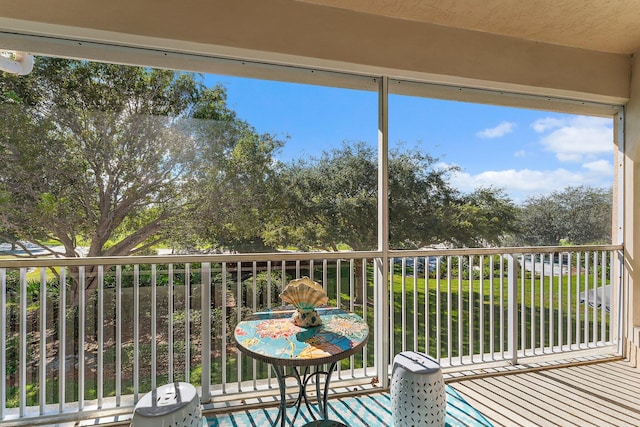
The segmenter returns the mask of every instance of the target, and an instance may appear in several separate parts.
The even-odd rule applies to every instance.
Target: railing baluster
[[[535,303],[536,299],[536,286],[535,282],[536,274],[535,275],[536,270],[535,255],[534,253],[529,254],[531,271],[530,276],[530,285],[531,293],[530,308],[531,348],[532,353],[534,356],[537,352],[536,348],[537,348],[536,342],[537,338],[536,319],[536,307]]]
[[[245,302],[242,297],[242,263],[238,261],[236,268],[237,268],[237,272],[236,305],[236,325],[242,321],[242,308]],[[242,390],[242,382],[243,378],[242,373],[243,372],[242,365],[242,358],[240,352],[238,352],[237,357],[237,383],[238,391],[241,392]],[[284,267],[281,272],[284,276]],[[228,332],[233,333],[233,330]]]
[[[116,305],[115,310],[116,308],[115,328],[116,336],[115,366],[116,370],[115,386],[116,402],[116,406],[120,407],[121,403],[122,385],[122,319],[123,315],[122,306],[122,269],[120,265],[116,265],[116,287],[115,291]]]
[[[401,261],[401,324],[401,328],[402,332],[401,337],[401,351],[406,351],[406,341],[407,321],[406,316],[407,312],[406,293],[406,258],[403,257]],[[392,285],[393,287],[393,280]]]
[[[336,278],[335,276],[336,282],[336,306],[337,308],[341,308],[342,303],[341,302],[341,289],[342,285],[341,276],[341,260],[336,260]]]
[[[419,272],[418,265],[418,258],[414,256],[413,263],[413,326],[413,351],[419,351],[418,346],[418,338],[419,332],[418,317],[419,313],[418,306],[418,276]]]
[[[103,404],[104,382],[104,267],[101,265],[98,266],[97,302],[98,306],[97,335],[98,345],[97,364],[97,391],[98,409],[101,409]]]
[[[548,279],[549,286],[549,306],[548,317],[549,343],[550,351],[554,352],[555,335],[554,330],[554,286],[555,262],[554,264],[555,253],[549,253],[550,261],[549,281]]]
[[[457,318],[458,322],[457,334],[458,350],[459,363],[463,365],[463,298],[462,285],[463,279],[462,256],[458,255],[457,258],[458,263],[457,265],[458,275],[457,279],[458,283],[457,289],[458,299],[457,306],[458,314]]]
[[[151,322],[150,326],[151,330],[151,388],[154,389],[157,387],[157,277],[156,264],[151,264]]]
[[[204,403],[211,401],[211,300],[211,287],[212,283],[211,276],[211,262],[203,262],[200,266],[200,275],[202,279],[202,285],[200,303],[202,329],[200,332],[200,337],[202,344],[200,357],[202,357],[202,372],[201,376],[202,392],[201,401]]]
[[[480,330],[479,339],[479,352],[480,360],[483,361],[485,360],[484,356],[485,350],[484,333],[486,325],[485,326],[484,305],[485,307],[484,298],[484,255],[481,255],[479,261],[480,265],[479,288],[479,332]],[[491,270],[489,274],[494,274]]]
[[[67,296],[66,287],[66,277],[67,267],[59,267],[59,298],[58,302],[59,306],[58,335],[58,367],[59,371],[58,384],[59,408],[59,413],[63,412],[65,408],[66,398],[66,347],[67,343],[66,336],[66,329],[67,305],[66,300]],[[1,378],[5,378],[4,374]]]
[[[573,276],[573,266],[572,253],[568,251],[567,256],[567,320],[567,341],[569,351],[573,348],[573,322],[572,299],[572,289],[574,285]]]
[[[79,305],[78,309],[79,313],[78,338],[78,364],[79,368],[78,379],[78,407],[79,411],[84,410],[85,388],[85,322],[86,296],[85,267],[80,265],[79,270],[79,287],[78,291],[79,297]]]
[[[500,256],[500,276],[499,281],[500,285],[499,290],[499,295],[500,305],[499,303],[500,310],[499,314],[500,322],[500,358],[504,359],[505,348],[504,347],[505,339],[504,334],[505,326],[504,311],[505,313],[504,304],[504,288],[505,284],[504,271],[504,256]]]
[[[473,359],[475,346],[474,331],[474,316],[475,312],[474,305],[474,269],[473,256],[470,255],[468,258],[468,267],[469,281],[468,285],[469,289],[468,292],[468,308],[469,314],[468,335],[469,343],[468,354],[470,358],[470,362],[473,363]]]
[[[26,398],[27,382],[26,384],[27,368],[27,293],[26,268],[20,268],[20,288],[19,311],[20,315],[19,336],[20,345],[19,354],[19,411],[20,417],[26,417]]]
[[[336,275],[335,276],[336,298],[336,307],[341,309],[341,283],[342,285],[341,276],[341,260],[337,259],[335,262]],[[342,379],[342,363],[337,363],[337,377],[339,380]],[[323,271],[328,270],[326,265],[327,261],[325,258],[323,267]],[[353,354],[350,358],[351,369],[353,367]],[[328,280],[324,280],[325,285]]]
[[[452,274],[451,270],[452,266],[452,260],[451,256],[447,256],[447,354],[448,364],[451,365],[452,363],[452,356],[453,344],[452,340],[453,336],[452,317]]]
[[[184,377],[185,381],[190,381],[190,363],[191,359],[190,346],[190,338],[191,330],[190,326],[191,322],[191,269],[189,263],[185,263],[184,268],[184,284],[185,288],[184,290],[185,300],[184,304],[185,316],[185,331],[184,335],[185,343],[185,373]]]
[[[328,273],[328,262],[326,258],[322,260],[322,282],[323,290],[327,293]]]
[[[281,278],[281,292],[284,291],[285,288],[288,282],[287,283],[286,266],[286,260],[283,260],[281,264],[281,269],[282,267],[281,273],[282,271]]]
[[[587,302],[585,297],[584,310],[584,344],[588,347],[590,342],[589,335],[589,325],[588,308],[589,304]],[[585,255],[584,280],[585,296],[588,297],[589,285],[589,253],[585,251]]]
[[[267,309],[271,309],[272,304],[271,279],[271,261],[268,261],[267,264]]]
[[[252,309],[254,313],[257,311],[257,262],[253,260],[252,267]],[[253,389],[257,391],[257,360],[254,358],[252,358],[253,380]],[[283,274],[287,271],[283,269]]]
[[[429,267],[429,257],[423,258],[424,262],[424,293],[425,325],[425,343],[424,354],[431,354],[430,349],[430,329],[431,325],[430,318],[430,305],[429,278],[430,274]],[[415,285],[417,288],[417,283]]]
[[[496,303],[495,298],[495,292],[494,288],[495,284],[495,273],[494,275],[495,263],[493,256],[490,260],[490,267],[491,271],[490,280],[489,287],[490,285],[490,296],[489,294],[490,302],[489,329],[490,331],[489,336],[490,340],[489,344],[490,360],[495,360],[495,307]]]
[[[349,266],[349,309],[352,313],[355,309],[355,291],[357,278],[356,275],[355,263],[355,259],[351,258]],[[363,287],[363,291],[366,291],[366,260],[362,259],[362,266],[363,275],[361,278]],[[363,295],[362,307],[363,305],[363,316],[366,309],[366,299]]]
[[[602,301],[602,307],[600,310],[601,317],[600,322],[601,329],[600,334],[602,344],[612,341],[607,336],[607,325],[609,325],[608,329],[611,331],[611,318],[607,321],[605,293],[605,287],[607,284],[607,270],[611,271],[611,263],[607,263],[607,253],[602,250],[602,273],[600,283],[600,301]],[[613,287],[609,286],[609,304],[610,306],[613,299]]]
[[[363,290],[362,313],[362,317],[365,323],[367,323],[368,305],[368,295],[367,288],[368,290],[367,279],[367,259],[362,257],[362,284]],[[363,367],[364,375],[368,377],[367,345],[364,345],[362,351],[363,363]],[[353,313],[355,307],[354,306],[354,287],[355,286],[351,285],[351,298],[350,309]],[[352,366],[352,376],[354,373],[352,364]]]
[[[592,280],[593,286],[594,306],[592,312],[592,338],[590,342],[592,346],[599,341],[598,333],[598,311],[597,304],[598,282],[598,264],[599,266],[598,257],[598,252],[593,250],[593,276]]]
[[[526,254],[519,254],[518,256],[519,258],[520,282],[521,296],[520,306],[521,314],[520,318],[521,326],[520,336],[521,342],[521,352],[522,356],[526,356],[526,345],[527,339],[526,316]]]
[[[349,311],[354,312],[354,297],[353,297],[355,286],[355,281],[357,280],[355,266],[355,261],[352,257],[349,261]],[[355,355],[352,354],[349,358],[349,367],[351,370],[351,376],[353,379],[353,375],[355,364]],[[365,318],[366,297],[363,296],[362,311],[362,318]],[[363,278],[363,292],[366,288],[366,283]],[[366,344],[363,348],[363,351],[366,351],[367,347]]]
[[[174,273],[173,264],[168,264],[167,281],[167,316],[168,322],[167,329],[168,339],[167,337],[168,351],[168,363],[167,370],[168,382],[170,383],[174,382]]]
[[[271,294],[271,261],[267,261],[267,308],[271,310],[271,303],[272,299]],[[267,369],[268,386],[269,388],[273,388],[272,381],[272,371],[271,369]]]
[[[212,290],[211,263],[204,261],[201,265],[201,283],[202,287],[201,292],[201,356],[202,363],[201,382],[202,391],[201,398],[202,403],[208,403],[211,399],[211,394],[210,390],[211,382],[211,314]]]
[[[222,276],[221,299],[221,323],[220,327],[221,339],[221,377],[222,393],[226,395],[227,389],[226,390],[227,383],[227,349],[226,342],[227,332],[226,328],[227,322],[227,262],[222,262]]]
[[[47,287],[46,268],[42,267],[40,268],[39,311],[39,335],[40,347],[39,345],[40,359],[38,368],[39,374],[39,400],[40,406],[39,411],[40,415],[44,415],[46,404],[46,376],[47,342],[46,338],[47,320]]]
[[[545,326],[546,314],[544,297],[545,295],[544,283],[545,271],[544,263],[545,259],[545,254],[541,254],[540,261],[540,276],[539,285],[540,289],[539,302],[539,319],[540,347],[542,354],[546,354],[546,330]]]
[[[576,257],[576,292],[575,297],[576,311],[575,330],[576,348],[579,349],[581,342],[581,312],[579,304],[580,304],[581,278],[581,252],[577,252]]]
[[[436,312],[435,310],[436,318],[436,357],[439,364],[441,361],[442,342],[441,341],[441,325],[442,321],[441,316],[441,263],[442,259],[439,255],[436,259]]]
[[[139,385],[140,387],[139,368],[140,365],[139,358],[140,322],[140,288],[139,265],[135,263],[134,268],[134,278],[133,276],[134,284],[133,293],[134,297],[133,332],[133,338],[134,354],[133,356],[134,370],[133,374],[134,402],[139,401]]]
[[[564,313],[563,294],[563,280],[564,276],[563,269],[563,264],[564,254],[559,252],[558,256],[559,262],[558,269],[559,267],[558,282],[558,296],[557,300],[558,308],[558,315],[557,319],[558,331],[558,343],[559,351],[563,351],[564,343],[564,330],[563,317]]]
[[[515,255],[511,254],[508,257],[508,275],[507,279],[508,305],[508,352],[510,355],[509,359],[512,365],[516,365],[518,358],[518,352],[517,348],[518,340],[518,327],[517,329],[518,313],[517,307],[518,303],[517,295],[518,277],[518,263]]]
[[[4,420],[6,411],[7,389],[7,340],[7,311],[6,309],[7,305],[6,268],[0,268],[0,420]]]

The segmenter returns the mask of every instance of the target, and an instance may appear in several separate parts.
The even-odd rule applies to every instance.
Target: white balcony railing
[[[427,353],[438,359],[445,369],[517,362],[530,357],[562,354],[591,347],[613,352],[621,352],[622,246],[591,246],[585,247],[517,248],[417,251],[262,254],[61,259],[0,260],[0,376],[0,420],[27,425],[37,416],[60,420],[129,412],[142,395],[152,388],[171,381],[186,381],[197,385],[203,402],[239,399],[248,394],[276,394],[278,386],[267,365],[237,354],[230,331],[245,313],[280,306],[279,293],[289,280],[306,275],[323,284],[330,298],[329,304],[359,313],[371,326],[370,340],[361,352],[340,364],[333,384],[358,381],[373,382],[379,371],[375,365],[384,351],[389,356],[408,349]],[[379,281],[375,266],[384,255],[388,261],[389,310],[382,310],[375,296]],[[375,338],[376,316],[384,316],[389,325],[388,342]],[[593,307],[580,301],[587,294],[604,303]]]

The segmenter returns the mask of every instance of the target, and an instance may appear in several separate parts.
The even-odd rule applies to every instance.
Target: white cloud
[[[611,185],[612,165],[606,161],[598,161],[584,164],[582,169],[574,172],[563,168],[552,170],[511,169],[495,171],[487,171],[474,175],[464,172],[452,173],[451,180],[452,185],[464,193],[473,191],[479,187],[486,187],[503,188],[516,204],[524,201],[527,197],[550,193],[571,186],[587,185],[602,186]]]
[[[500,124],[493,128],[488,128],[483,130],[476,133],[476,136],[483,139],[489,139],[501,137],[507,134],[512,132],[516,126],[516,123],[504,121],[500,123]]]
[[[591,162],[585,163],[581,166],[586,169],[595,174],[600,174],[606,176],[613,176],[613,164],[606,160],[599,160]]]
[[[539,119],[534,122],[531,126],[536,132],[541,133],[551,129],[557,128],[563,126],[566,120],[556,118],[546,117],[548,118]]]
[[[531,125],[538,133],[551,132],[543,136],[540,142],[545,150],[555,153],[557,159],[562,162],[573,162],[577,163],[587,160],[593,160],[602,155],[612,153],[613,147],[613,140],[612,119],[582,116],[577,116],[565,119],[546,118],[538,120]]]
[[[519,150],[514,153],[514,157],[519,158],[525,157],[527,156],[527,152],[524,150]]]

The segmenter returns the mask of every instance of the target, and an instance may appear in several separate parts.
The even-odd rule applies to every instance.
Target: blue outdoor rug
[[[388,393],[377,393],[353,397],[348,397],[329,400],[329,419],[338,421],[351,427],[392,426],[391,399]],[[446,422],[447,426],[473,427],[477,426],[484,427],[491,427],[492,425],[484,416],[472,407],[450,386],[446,386],[447,417]],[[208,416],[208,427],[256,427],[271,426],[277,415],[277,407],[261,409],[256,409],[248,411],[241,411],[215,416]],[[306,410],[301,410],[295,425],[302,426],[312,420]]]

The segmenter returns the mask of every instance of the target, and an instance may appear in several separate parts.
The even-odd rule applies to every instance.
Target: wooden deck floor
[[[608,362],[497,376],[449,383],[462,397],[496,426],[640,426],[640,369],[634,368],[626,361]]]
[[[520,367],[506,374],[471,379],[464,377],[449,379],[448,384],[469,404],[495,426],[580,426],[640,426],[640,368],[634,368],[627,361],[617,360],[574,366],[566,366],[529,371],[522,371]],[[373,425],[390,425],[390,407],[370,404],[366,410],[376,416],[377,420]],[[255,423],[217,422],[216,415],[208,414],[208,420],[202,425],[211,426],[255,426]],[[101,423],[96,420],[67,424],[75,427],[92,425],[117,426],[129,426],[128,420]],[[388,393],[377,393],[360,397],[384,398],[389,399]],[[276,410],[272,404],[259,409],[265,413]],[[340,399],[331,398],[331,405],[340,408]],[[371,423],[367,421],[352,425],[371,427]],[[239,407],[230,414],[239,414],[245,411],[243,407]],[[295,425],[303,425],[306,421],[301,417]],[[219,418],[230,418],[228,414],[219,414]],[[68,425],[56,424],[57,427]]]

